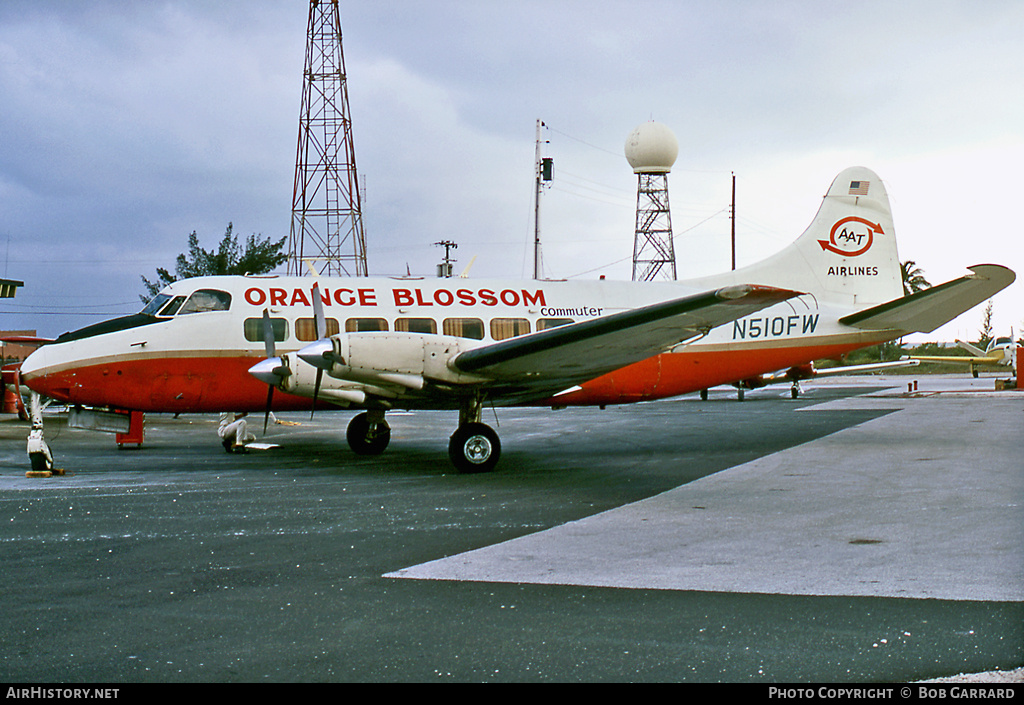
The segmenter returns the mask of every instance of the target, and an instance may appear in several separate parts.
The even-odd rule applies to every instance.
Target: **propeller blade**
[[[311,421],[314,415],[317,401],[323,373],[323,369],[318,367],[315,382],[313,400],[310,419]]]
[[[276,357],[275,343],[274,336],[273,327],[268,309],[263,309],[263,333],[267,358],[271,358]]]
[[[327,328],[322,299],[319,292],[318,282],[314,282],[312,290],[312,295],[315,318],[316,334],[318,341],[322,340],[327,337]],[[310,420],[314,417],[316,405],[321,384],[323,372],[323,368],[318,366],[315,383]]]
[[[316,331],[315,332],[318,341],[327,337],[327,328],[322,299],[319,292],[318,283],[315,282],[312,289]]]
[[[267,431],[272,402],[273,399],[274,387],[273,385],[268,385],[268,393],[265,411],[264,427],[263,432],[265,437]]]

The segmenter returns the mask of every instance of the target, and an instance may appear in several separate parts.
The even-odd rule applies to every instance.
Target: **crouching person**
[[[246,412],[233,413],[226,412],[221,414],[218,434],[226,452],[244,452],[245,444],[256,440],[255,436],[247,431]]]

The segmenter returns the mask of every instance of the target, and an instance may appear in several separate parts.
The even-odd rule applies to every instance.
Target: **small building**
[[[4,279],[0,279],[0,298],[14,298],[17,288],[24,286],[23,282],[15,280]]]

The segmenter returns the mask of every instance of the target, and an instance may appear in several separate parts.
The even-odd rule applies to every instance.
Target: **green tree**
[[[916,261],[909,260],[900,264],[903,286],[905,295],[909,295],[931,287],[931,284],[925,279],[923,270],[916,266]]]
[[[188,237],[188,252],[177,255],[174,276],[165,268],[157,268],[157,281],[150,281],[146,276],[141,277],[147,293],[139,296],[145,304],[163,288],[176,280],[200,276],[221,275],[264,274],[269,272],[288,259],[287,254],[281,252],[286,238],[275,242],[252,234],[245,241],[244,248],[239,244],[237,236],[233,234],[233,224],[229,223],[217,249],[213,251],[208,251],[200,247],[197,234],[194,230]]]
[[[987,303],[983,313],[982,322],[982,327],[979,333],[978,347],[985,351],[993,338],[992,331],[993,303],[991,298]]]

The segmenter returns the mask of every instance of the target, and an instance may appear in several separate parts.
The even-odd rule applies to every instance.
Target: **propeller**
[[[267,359],[271,360],[276,358],[276,347],[274,337],[273,328],[269,313],[269,309],[263,309],[263,332]],[[264,435],[266,435],[273,398],[274,384],[268,385],[268,394],[266,403],[264,425]]]
[[[274,389],[290,372],[283,363],[282,359],[276,356],[275,341],[273,327],[268,309],[263,310],[263,334],[265,345],[266,358],[249,369],[250,374],[268,385],[268,392],[265,411],[264,434],[266,434],[273,397]]]

